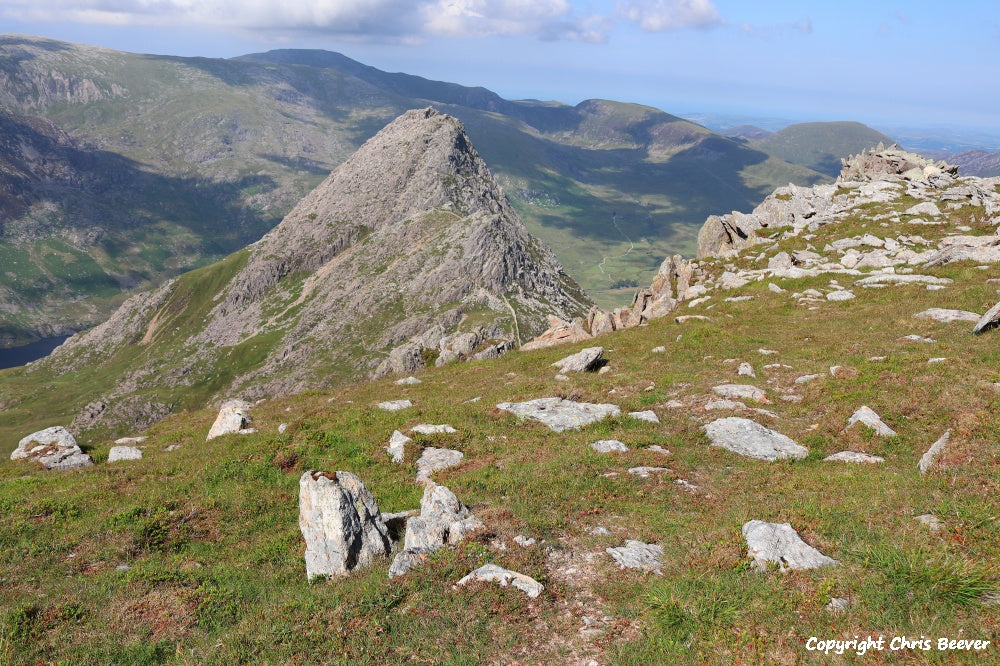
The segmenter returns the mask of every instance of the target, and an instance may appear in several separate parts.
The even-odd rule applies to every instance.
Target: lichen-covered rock
[[[218,415],[207,436],[206,441],[228,434],[251,434],[257,431],[250,427],[252,423],[250,412],[251,405],[247,402],[242,400],[229,400],[222,404]]]
[[[29,459],[39,462],[47,469],[58,469],[63,470],[91,466],[93,462],[90,456],[83,453],[72,434],[62,426],[53,426],[31,434],[21,439],[17,447],[10,455],[10,460]]]
[[[402,462],[404,458],[406,445],[412,442],[412,439],[408,437],[401,432],[397,430],[393,432],[386,450],[394,462]]]
[[[743,456],[769,461],[787,458],[802,459],[808,455],[808,449],[798,444],[788,437],[748,419],[737,417],[727,417],[712,422],[704,427],[713,446],[718,446]]]
[[[575,429],[608,417],[618,416],[621,412],[620,408],[614,405],[606,404],[580,403],[555,397],[553,398],[542,398],[520,403],[501,403],[497,405],[498,409],[510,412],[522,418],[528,418],[542,422],[555,432],[561,432],[568,429]]]
[[[343,576],[355,569],[365,567],[389,555],[391,543],[375,499],[357,476],[348,472],[323,473],[310,470],[304,473],[300,479],[299,506],[299,526],[306,543],[305,559],[307,578],[311,579],[317,576]]]
[[[456,585],[463,586],[473,581],[488,582],[495,582],[503,587],[511,586],[520,590],[533,599],[538,597],[544,589],[544,586],[534,579],[524,574],[503,568],[491,563],[475,570],[458,581]]]
[[[748,548],[748,555],[759,569],[765,570],[770,563],[776,564],[783,572],[787,569],[798,570],[838,565],[837,561],[823,554],[803,541],[789,523],[769,523],[758,520],[751,520],[743,525],[742,532]]]
[[[897,433],[883,421],[875,411],[866,406],[862,406],[850,417],[845,428],[849,428],[856,423],[861,423],[872,429],[877,435],[885,437],[895,436]]]

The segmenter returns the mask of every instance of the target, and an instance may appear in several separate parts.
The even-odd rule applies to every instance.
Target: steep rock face
[[[112,407],[137,392],[160,396],[151,403],[174,405],[170,390],[184,386],[212,386],[211,397],[236,396],[250,399],[320,387],[369,373],[408,372],[428,362],[493,357],[544,329],[549,313],[568,319],[586,312],[591,302],[563,271],[550,251],[528,233],[456,119],[429,108],[407,112],[367,142],[257,243],[217,264],[188,274],[151,295],[130,298],[108,324],[71,339],[37,367],[67,371],[125,354],[136,358],[100,400]]]

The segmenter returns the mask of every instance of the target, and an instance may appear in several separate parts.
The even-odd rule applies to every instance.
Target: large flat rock
[[[758,520],[751,520],[743,525],[742,533],[748,547],[748,555],[759,569],[766,569],[769,564],[775,564],[783,571],[788,569],[797,570],[810,569],[838,565],[837,561],[823,554],[802,540],[789,523],[769,523]]]
[[[801,459],[808,455],[808,449],[798,444],[788,437],[748,419],[739,417],[726,417],[707,424],[704,428],[713,446],[718,446],[743,456],[769,461],[788,458]]]
[[[576,402],[556,397],[542,398],[520,403],[499,403],[497,408],[517,415],[522,418],[529,418],[542,422],[555,432],[562,432],[569,429],[575,429],[606,418],[620,415],[621,411],[618,406],[609,404],[599,404]]]

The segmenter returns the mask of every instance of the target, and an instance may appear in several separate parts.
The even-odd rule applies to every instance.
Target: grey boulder
[[[72,434],[62,426],[53,426],[31,434],[21,439],[17,447],[10,455],[10,460],[31,459],[40,463],[47,469],[58,469],[63,470],[91,466],[93,462],[90,456],[83,453]]]
[[[206,441],[228,434],[251,434],[257,431],[251,427],[252,421],[250,414],[251,405],[244,400],[228,400],[221,405],[220,411],[207,436]]]
[[[358,568],[363,568],[389,555],[391,542],[376,501],[360,479],[352,473],[339,471],[331,474],[309,470],[300,477],[299,510],[299,526],[306,543],[305,559],[307,579],[319,576],[343,576]]]
[[[635,540],[628,540],[623,547],[607,548],[606,552],[617,562],[622,569],[636,569],[650,571],[662,575],[662,562],[663,548],[655,544],[648,544]]]
[[[514,587],[525,593],[528,597],[533,599],[538,597],[544,589],[544,586],[534,579],[524,574],[503,568],[491,563],[475,570],[458,581],[457,585],[463,586],[471,582],[494,582],[503,587]]]
[[[522,418],[530,418],[541,422],[557,433],[569,429],[576,429],[603,419],[620,415],[621,411],[617,405],[584,403],[554,397],[552,398],[542,398],[520,403],[499,403],[497,408],[514,414]]]
[[[769,564],[776,564],[783,571],[790,569],[801,570],[838,565],[837,561],[823,554],[803,541],[789,523],[769,523],[758,520],[751,520],[743,525],[742,533],[748,547],[748,555],[758,569],[766,570]]]
[[[115,446],[110,449],[108,459],[108,463],[112,463],[120,461],[134,460],[138,460],[142,459],[143,455],[142,451],[136,447],[126,446]]]
[[[575,354],[566,357],[552,364],[552,366],[558,367],[561,373],[596,371],[598,368],[603,358],[604,347],[593,347],[586,348]]]

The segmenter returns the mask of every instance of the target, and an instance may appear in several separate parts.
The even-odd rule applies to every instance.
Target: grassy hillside
[[[982,312],[996,302],[1000,267],[959,263],[922,271],[955,281],[937,292],[915,285],[855,290],[853,301],[797,300],[792,292],[832,290],[831,276],[775,279],[783,294],[757,281],[676,313],[708,316],[678,325],[672,317],[601,338],[611,371],[557,381],[551,363],[585,345],[566,346],[426,371],[420,385],[403,387],[384,381],[262,402],[253,409],[258,434],[203,441],[215,414],[203,409],[173,416],[151,428],[142,461],[106,464],[110,440],[84,442],[98,465],[78,472],[44,472],[23,462],[0,461],[0,572],[0,661],[12,664],[69,663],[564,663],[596,659],[601,663],[793,663],[829,660],[805,649],[808,638],[931,637],[933,649],[873,652],[863,658],[874,663],[981,663],[993,658],[1000,635],[1000,609],[983,603],[1000,591],[1000,530],[995,501],[1000,475],[1000,356],[994,332],[973,337],[968,323],[945,324],[912,316],[932,306]],[[297,522],[297,483],[304,469],[351,471],[361,477],[386,512],[416,508],[421,490],[413,481],[415,459],[426,445],[459,449],[466,454],[462,465],[434,474],[483,520],[486,529],[399,579],[387,580],[388,561],[347,578],[307,585]],[[841,564],[806,572],[755,571],[748,563],[740,525],[752,519],[789,523],[811,544]],[[658,413],[659,425],[621,417],[559,434],[494,408],[495,404],[555,395]],[[750,416],[810,448],[802,461],[765,463],[709,446],[701,425],[730,414]],[[913,226],[882,227],[889,205],[879,204],[768,250],[802,250],[855,234],[913,234]],[[458,579],[487,561],[521,571],[546,585],[537,600],[495,585],[454,587]],[[620,571],[604,550],[632,538],[663,546],[663,575]],[[766,390],[765,413],[705,410],[713,386],[738,381]],[[382,450],[394,429],[406,430],[418,423],[451,423],[459,434],[419,437],[399,466]],[[928,244],[959,225],[980,236],[994,233],[978,208],[949,212],[946,227],[919,227]],[[883,439],[860,425],[845,430],[846,420],[861,404],[873,408],[899,434]],[[949,427],[953,436],[937,466],[924,476],[916,468],[921,454]],[[985,653],[936,652],[938,637],[992,640]],[[879,466],[826,462],[822,458],[846,448],[883,456]],[[708,273],[757,265],[753,254],[701,264]],[[59,422],[56,399],[32,408],[40,426]],[[612,437],[627,444],[629,453],[597,454],[588,445]],[[415,407],[391,414],[375,407],[380,400],[411,399]],[[645,479],[626,472],[639,464],[668,468]],[[2,452],[11,451],[21,433],[5,427]],[[833,597],[848,598],[847,610],[837,614],[824,608]],[[934,532],[915,518],[930,512],[943,524]],[[757,378],[737,377],[739,361],[751,363]],[[512,541],[519,533],[539,540],[525,549]],[[24,372],[3,371],[5,388]],[[70,389],[52,383],[49,396]],[[936,342],[910,342],[913,333]]]
[[[842,159],[874,147],[881,143],[888,147],[895,143],[893,139],[858,122],[814,122],[790,125],[759,140],[751,141],[750,145],[779,159],[814,170],[835,178],[840,172]]]

